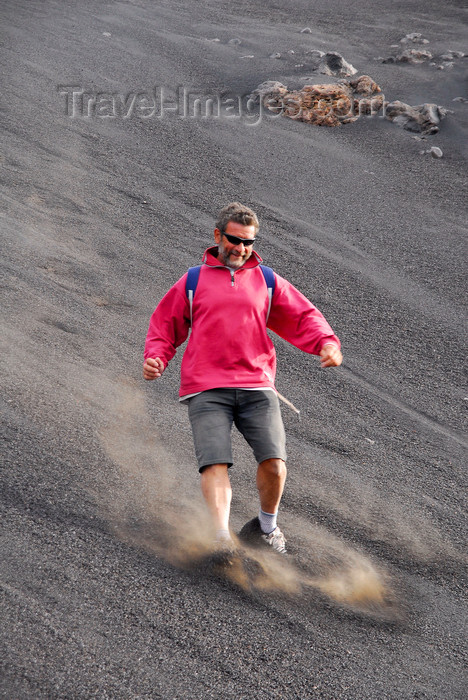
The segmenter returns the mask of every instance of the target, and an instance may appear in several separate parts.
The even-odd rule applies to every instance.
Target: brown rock
[[[348,123],[354,121],[362,114],[376,114],[383,106],[384,96],[379,86],[368,76],[361,76],[350,81],[342,80],[335,84],[306,85],[299,91],[289,91],[280,83],[272,83],[273,90],[268,90],[269,83],[264,83],[254,92],[260,95],[264,106],[271,111],[278,113],[282,112],[284,116],[320,126],[338,126],[342,123]]]
[[[433,103],[411,106],[398,100],[391,103],[385,102],[385,97],[379,85],[369,76],[364,75],[348,80],[342,79],[333,84],[306,85],[300,90],[290,91],[284,84],[274,81],[265,81],[252,93],[251,97],[258,96],[265,108],[277,114],[282,114],[290,118],[320,126],[337,126],[355,121],[362,115],[373,116],[383,110],[382,116],[410,131],[425,135],[438,133],[440,121],[447,115],[448,110]]]
[[[401,54],[396,57],[396,62],[413,63],[421,63],[427,60],[432,59],[432,54],[426,50],[408,49]]]

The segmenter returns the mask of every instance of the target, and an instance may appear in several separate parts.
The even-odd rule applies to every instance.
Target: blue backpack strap
[[[272,298],[275,290],[276,282],[274,271],[270,267],[263,265],[259,265],[262,272],[267,286],[269,302],[268,309],[266,317],[266,321],[268,321],[269,316],[272,302]]]
[[[190,307],[190,322],[192,326],[192,315],[193,299],[195,291],[197,286],[201,268],[200,264],[199,266],[190,267],[187,274],[186,285],[186,294],[188,298]]]
[[[189,268],[186,280],[186,294],[188,298],[190,307],[190,321],[192,326],[193,311],[192,313],[193,304],[193,300],[199,277],[201,268],[201,266],[196,266]],[[260,268],[264,277],[267,287],[269,303],[266,319],[268,321],[272,302],[272,298],[275,290],[276,282],[274,271],[270,267],[263,265],[259,265]]]

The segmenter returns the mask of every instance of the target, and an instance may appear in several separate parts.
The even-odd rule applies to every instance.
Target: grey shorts
[[[272,390],[248,390],[224,388],[205,391],[187,400],[199,471],[212,464],[222,464],[227,463],[229,467],[233,465],[231,441],[231,428],[234,423],[251,447],[258,463],[271,458],[278,458],[286,461],[285,434],[277,394]]]

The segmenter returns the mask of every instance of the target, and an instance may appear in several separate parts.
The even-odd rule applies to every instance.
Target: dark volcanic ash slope
[[[468,393],[462,376],[467,106],[456,97],[466,97],[466,59],[458,58],[451,67],[381,62],[409,32],[422,32],[434,57],[449,50],[463,52],[463,9],[434,3],[374,3],[371,15],[365,4],[238,2],[179,3],[11,0],[1,6],[4,55],[2,194],[4,449],[2,578],[3,698],[231,698],[461,698],[464,686],[466,615],[466,442],[464,417]],[[186,409],[177,402],[178,359],[158,384],[145,385],[140,375],[142,347],[150,313],[169,285],[180,277],[210,243],[216,210],[235,197],[251,205],[261,217],[259,250],[266,262],[297,285],[323,311],[344,343],[345,364],[338,370],[321,372],[315,360],[278,341],[278,389],[301,409],[302,422],[285,408],[289,450],[289,480],[280,515],[293,551],[307,560],[316,582],[331,572],[331,588],[310,587],[299,594],[247,592],[230,581],[177,568],[164,537],[196,531],[200,501]],[[338,129],[320,128],[280,118],[225,111],[220,117],[182,115],[178,101],[185,87],[191,99],[243,98],[265,79],[295,87],[322,80],[307,62],[312,50],[335,51],[382,86],[387,98],[414,104],[433,102],[451,109],[437,135],[423,140],[381,119],[362,119]],[[342,571],[378,572],[392,593],[392,608],[337,603],[331,596]],[[233,524],[238,527],[255,513],[254,468],[250,451],[235,437]],[[163,91],[164,116],[150,112]],[[444,152],[440,160],[422,152],[436,145]]]

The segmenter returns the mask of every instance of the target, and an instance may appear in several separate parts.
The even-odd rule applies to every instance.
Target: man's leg
[[[232,493],[228,473],[228,466],[232,465],[231,430],[233,419],[233,405],[235,397],[235,390],[225,389],[217,389],[202,392],[189,400],[188,410],[193,434],[195,450],[201,476],[201,490],[213,520],[217,535],[217,540],[229,539],[229,517]]]
[[[255,542],[261,537],[278,552],[285,552],[285,539],[277,525],[277,514],[286,478],[286,467],[285,434],[277,395],[271,390],[241,391],[241,407],[235,418],[236,425],[251,446],[257,459],[257,484],[260,500],[260,514],[244,525],[239,534],[240,538],[247,542]]]
[[[227,539],[229,536],[229,520],[232,491],[228,474],[228,468],[227,464],[214,464],[205,467],[201,473],[201,487],[204,498],[213,519],[218,539]]]
[[[286,539],[277,524],[277,514],[287,474],[285,462],[279,458],[270,458],[259,463],[257,473],[257,484],[260,500],[260,508],[259,515],[246,523],[239,533],[239,538],[243,541],[255,545],[262,540],[276,551],[282,554],[286,554]]]
[[[282,459],[273,458],[263,461],[258,465],[257,476],[257,487],[259,492],[261,511],[268,515],[276,516],[283,491],[286,478],[287,471],[285,463]],[[272,530],[276,527],[276,517],[270,521],[274,524]]]

